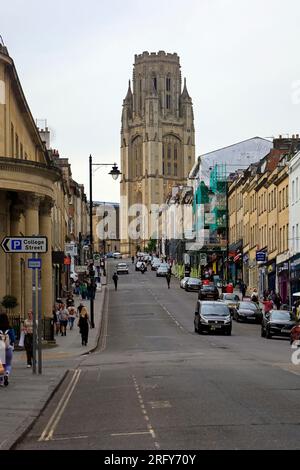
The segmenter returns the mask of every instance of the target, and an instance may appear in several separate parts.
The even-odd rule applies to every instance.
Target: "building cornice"
[[[42,175],[46,177],[46,174],[53,182],[58,181],[61,177],[61,170],[54,165],[47,165],[39,162],[35,162],[30,160],[23,160],[14,158],[0,157],[0,171],[7,171],[13,173],[20,173],[35,174]]]

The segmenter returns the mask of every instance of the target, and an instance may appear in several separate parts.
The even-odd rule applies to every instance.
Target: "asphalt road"
[[[130,263],[130,275],[119,276],[118,292],[110,284],[107,308],[104,317],[103,334],[97,352],[87,357],[78,368],[70,371],[68,377],[32,430],[17,449],[92,449],[115,450],[263,449],[298,449],[300,438],[300,366],[294,366],[291,361],[292,350],[287,340],[269,340],[261,338],[259,325],[233,323],[233,336],[201,335],[194,333],[193,320],[197,294],[187,293],[179,288],[178,282],[172,279],[170,291],[164,278],[155,278],[155,273],[136,273]]]

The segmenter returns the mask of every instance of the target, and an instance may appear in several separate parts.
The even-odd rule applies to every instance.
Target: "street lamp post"
[[[89,160],[89,176],[90,198],[89,211],[90,233],[90,260],[93,260],[93,188],[92,184],[93,170],[93,166],[99,168],[105,166],[111,166],[112,168],[109,173],[115,181],[116,181],[121,174],[116,163],[113,164],[109,163],[93,163],[92,155],[90,155]],[[91,281],[92,290],[90,298],[90,308],[91,328],[95,328],[94,319],[94,282],[95,272],[94,268],[93,261],[91,261],[89,272]]]

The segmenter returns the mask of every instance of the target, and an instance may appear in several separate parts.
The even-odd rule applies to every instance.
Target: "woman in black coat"
[[[83,346],[87,346],[88,341],[89,327],[89,318],[88,313],[86,307],[84,307],[81,309],[80,316],[78,323],[78,327],[80,328],[80,332],[82,340],[82,344]]]

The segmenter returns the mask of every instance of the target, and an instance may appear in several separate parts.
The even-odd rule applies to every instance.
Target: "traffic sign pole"
[[[37,314],[36,304],[37,296],[37,286],[36,269],[32,269],[32,299],[33,321],[33,370],[33,374],[36,375],[37,371],[37,359],[36,355],[37,345],[37,330],[36,326]],[[33,254],[33,258],[37,257],[35,256],[37,255]]]
[[[37,274],[38,292],[38,303],[37,301],[38,307],[38,372],[40,376],[42,373],[42,321],[41,300],[41,271],[40,269],[36,269]]]

